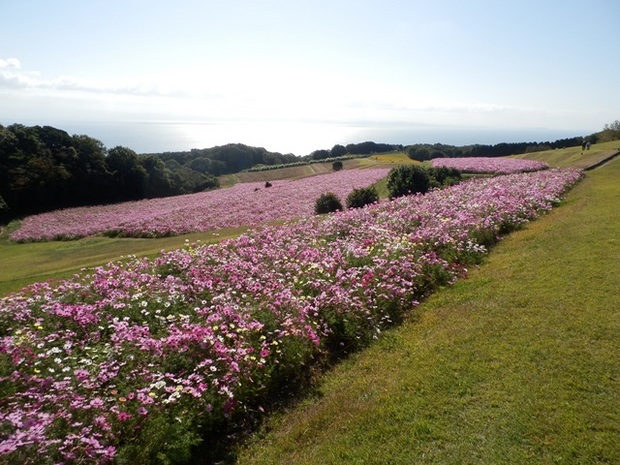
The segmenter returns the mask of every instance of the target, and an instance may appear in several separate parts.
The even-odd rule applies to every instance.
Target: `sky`
[[[122,144],[134,130],[133,149],[144,152],[149,135],[139,132],[149,123],[161,140],[166,130],[172,145],[183,143],[177,131],[184,131],[187,143],[214,145],[237,142],[263,146],[269,150],[302,155],[316,149],[366,140],[403,144],[440,142],[457,145],[555,139],[594,133],[620,117],[620,52],[618,34],[619,0],[221,0],[99,0],[0,0],[0,124],[48,125],[99,138],[109,147]]]

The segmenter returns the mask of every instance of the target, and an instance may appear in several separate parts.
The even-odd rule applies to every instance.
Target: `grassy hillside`
[[[551,167],[574,167],[584,169],[597,163],[615,153],[620,152],[620,141],[616,141],[608,142],[592,145],[591,149],[583,151],[581,146],[571,147],[560,149],[530,153],[521,155],[514,156],[513,158],[528,159],[547,162]]]
[[[219,179],[221,187],[231,186],[239,182],[262,182],[287,179],[297,179],[303,177],[333,172],[332,162],[316,163],[300,166],[294,166],[262,171],[252,172],[244,172],[221,176]],[[344,169],[354,169],[374,167],[388,167],[394,164],[402,164],[417,163],[407,157],[404,152],[392,152],[388,153],[373,155],[369,157],[344,160],[343,165]]]
[[[573,464],[620,463],[620,358],[617,351],[620,346],[620,189],[620,160],[589,173],[560,207],[499,243],[483,266],[471,272],[470,277],[434,295],[417,310],[402,327],[388,332],[370,349],[351,358],[325,377],[314,394],[295,409],[276,416],[241,454],[237,464],[540,464]]]

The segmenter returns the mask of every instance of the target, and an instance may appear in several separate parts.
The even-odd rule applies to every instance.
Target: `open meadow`
[[[247,231],[245,226],[156,239],[89,237],[74,241],[14,244],[5,231],[0,251],[14,265],[8,287],[30,282],[40,282],[0,300],[0,454],[10,462],[23,463],[45,456],[40,463],[175,463],[220,461],[246,463],[532,463],[583,463],[596,455],[604,463],[619,458],[610,441],[619,433],[616,415],[598,418],[619,396],[615,350],[619,325],[617,312],[618,286],[610,277],[618,270],[618,257],[604,249],[618,250],[617,177],[620,164],[617,160],[584,176],[580,170],[558,169],[470,179],[448,188],[323,217],[306,214],[305,220]],[[328,373],[298,407],[268,417],[265,432],[256,433],[247,447],[235,452],[229,443],[223,450],[218,434],[243,434],[282,393],[298,393],[311,374],[344,357],[344,361]],[[576,405],[576,394],[598,394],[584,406]],[[51,285],[36,278],[55,276],[68,281]],[[125,259],[94,268],[81,269],[123,255]],[[379,158],[365,160],[368,171],[376,171]],[[575,445],[588,438],[592,444],[583,451]],[[391,154],[382,162],[392,164],[401,154]],[[583,421],[594,422],[596,427],[583,429]]]

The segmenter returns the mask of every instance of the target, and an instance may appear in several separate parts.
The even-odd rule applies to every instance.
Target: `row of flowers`
[[[72,239],[99,234],[117,235],[131,237],[159,237],[251,225],[256,225],[271,221],[298,218],[314,214],[314,203],[317,197],[326,191],[332,191],[341,198],[345,198],[353,189],[366,187],[385,177],[389,170],[384,168],[358,170],[345,170],[293,180],[274,181],[271,187],[265,188],[264,183],[240,183],[232,187],[188,195],[145,200],[112,205],[66,209],[27,217],[22,222],[20,228],[11,234],[11,239],[18,242]]]
[[[508,158],[504,157],[500,158],[478,157],[468,157],[464,158],[438,158],[431,160],[432,167],[441,167],[454,168],[463,172],[476,173],[509,174],[515,173],[536,171],[550,168],[547,163],[533,160]]]
[[[0,460],[12,463],[153,463],[158,460],[182,461],[210,427],[237,415],[255,412],[274,389],[324,357],[366,345],[438,286],[453,282],[484,256],[488,247],[504,235],[551,208],[583,174],[574,170],[550,170],[470,180],[449,188],[276,227],[263,228],[216,245],[192,244],[154,259],[134,258],[85,271],[56,286],[41,282],[0,300]]]

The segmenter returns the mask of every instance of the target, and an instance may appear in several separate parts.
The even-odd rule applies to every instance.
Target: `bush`
[[[421,193],[426,193],[431,186],[431,180],[427,170],[418,165],[405,165],[394,168],[388,174],[387,186],[390,199],[406,195]]]
[[[429,174],[432,179],[431,183],[434,187],[438,187],[452,185],[457,184],[461,181],[462,177],[461,171],[455,168],[441,167],[434,167],[429,169]]]
[[[339,198],[333,192],[328,192],[323,194],[316,200],[315,207],[315,213],[320,214],[329,213],[337,211],[342,211],[343,207],[341,202]]]
[[[371,187],[354,189],[348,196],[346,200],[346,204],[347,208],[361,208],[367,205],[375,203],[379,201],[379,196],[375,188],[372,185]]]
[[[391,170],[388,176],[387,186],[390,199],[401,196],[419,193],[425,193],[432,188],[436,188],[456,184],[461,181],[461,173],[458,169],[444,167],[432,168],[424,168],[419,165],[403,165]]]
[[[342,161],[335,161],[332,163],[332,167],[333,171],[339,171],[343,169],[343,165]]]

